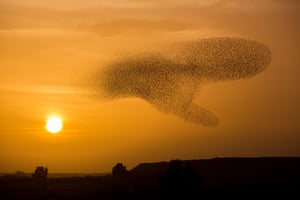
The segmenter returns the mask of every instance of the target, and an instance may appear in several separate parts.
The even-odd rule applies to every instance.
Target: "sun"
[[[53,134],[55,134],[59,132],[59,130],[60,132],[63,126],[63,123],[61,118],[57,116],[52,116],[48,118],[46,123],[46,127],[47,131]]]

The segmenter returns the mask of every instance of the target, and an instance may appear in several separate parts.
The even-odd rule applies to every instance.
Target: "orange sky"
[[[231,156],[300,156],[300,91],[298,87],[300,83],[300,23],[300,2],[293,0],[257,1],[247,0],[231,0],[227,1],[211,0],[104,0],[0,0],[0,172],[31,171],[38,165],[47,165],[50,172],[108,172],[116,162],[123,162],[129,169],[141,162],[148,162],[175,159],[192,159]],[[195,103],[208,109],[219,117],[221,123],[215,129],[189,123],[173,115],[161,113],[141,99],[131,98],[108,101],[96,98],[90,86],[91,78],[95,71],[114,60],[123,56],[144,52],[162,50],[172,43],[219,36],[240,37],[265,43],[272,50],[272,63],[267,69],[258,75],[249,79],[216,83],[205,85]],[[58,135],[51,135],[44,129],[46,118],[52,114],[60,115],[64,121],[64,129]]]

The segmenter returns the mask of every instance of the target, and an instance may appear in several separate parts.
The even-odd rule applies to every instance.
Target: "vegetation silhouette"
[[[38,166],[32,174],[33,179],[37,186],[37,188],[42,189],[48,188],[47,187],[47,180],[48,172],[48,168],[44,168],[43,166]]]
[[[25,172],[21,171],[22,170],[17,170],[14,174],[14,176],[22,177],[26,176]]]
[[[117,163],[112,169],[112,175],[115,176],[123,176],[128,174],[128,169],[127,171],[126,166],[121,163]]]
[[[168,165],[167,170],[163,173],[159,175],[159,181],[160,185],[161,195],[166,198],[174,198],[179,197],[183,198],[192,197],[196,197],[199,190],[200,182],[199,176],[196,172],[192,167],[190,163],[183,163],[182,161],[178,160],[173,160],[168,163]]]
[[[32,174],[33,179],[40,182],[45,182],[47,179],[48,172],[48,168],[44,168],[43,166],[38,166]]]

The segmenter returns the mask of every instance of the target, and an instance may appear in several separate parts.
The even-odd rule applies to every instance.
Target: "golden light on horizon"
[[[62,127],[63,127],[63,123],[61,118],[57,116],[51,116],[47,119],[46,126],[47,131],[53,134],[56,134],[61,131]]]

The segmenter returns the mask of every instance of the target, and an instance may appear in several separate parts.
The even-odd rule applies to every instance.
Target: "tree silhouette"
[[[190,163],[183,163],[182,161],[178,160],[173,160],[169,162],[167,169],[160,177],[160,181],[161,191],[164,196],[165,194],[167,198],[180,197],[184,198],[191,197],[195,196],[199,190],[199,185],[200,181],[198,175],[192,167]]]
[[[33,174],[32,172],[32,176],[35,182],[37,183],[38,187],[45,188],[47,187],[47,181],[48,169],[43,167],[44,166],[37,166],[35,170]]]
[[[115,176],[122,176],[128,174],[128,169],[127,171],[126,166],[121,163],[117,163],[112,169],[112,175]]]

